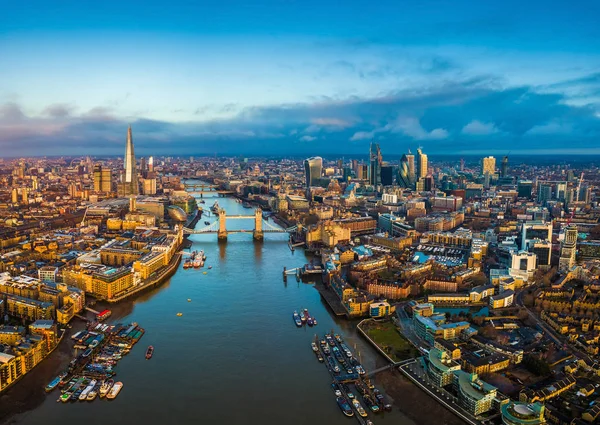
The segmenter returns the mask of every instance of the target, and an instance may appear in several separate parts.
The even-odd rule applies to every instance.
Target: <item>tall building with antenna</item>
[[[132,130],[130,125],[127,134],[125,157],[124,158],[124,168],[122,172],[119,190],[119,195],[122,196],[136,195],[139,193],[138,184],[138,180],[136,162],[132,137]]]

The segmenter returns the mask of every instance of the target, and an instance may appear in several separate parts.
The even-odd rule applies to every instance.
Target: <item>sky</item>
[[[369,142],[379,142],[383,153],[397,155],[421,147],[429,154],[600,154],[600,2],[593,0],[570,1],[506,0],[502,2],[421,0],[335,1],[326,0],[112,1],[97,2],[32,0],[25,2],[5,2],[0,15],[0,156],[65,155],[110,155],[123,153],[128,124],[132,126],[137,155],[258,154],[279,155],[367,154]]]

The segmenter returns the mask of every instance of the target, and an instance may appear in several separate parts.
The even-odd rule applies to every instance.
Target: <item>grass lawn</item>
[[[391,321],[379,322],[371,321],[363,324],[363,329],[376,344],[391,358],[395,361],[399,361],[410,358],[415,357],[418,353],[415,347],[405,338],[400,333]]]

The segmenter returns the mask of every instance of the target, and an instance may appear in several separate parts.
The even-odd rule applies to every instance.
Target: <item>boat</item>
[[[205,271],[202,273],[205,275],[208,273]]]
[[[335,346],[335,343],[331,336],[332,335],[326,334],[325,337],[327,342],[331,347]]]
[[[118,395],[121,390],[123,386],[123,383],[121,382],[116,382],[113,386],[109,392],[106,397],[108,399],[114,399]]]
[[[188,268],[192,267],[192,261],[190,260],[186,260],[183,265],[184,270],[185,269],[190,269]]]
[[[190,300],[188,297],[187,302],[191,302],[191,298]]]
[[[312,341],[311,346],[312,349],[315,353],[319,351],[319,349],[317,345],[315,345],[317,344],[313,342]]]
[[[54,390],[58,385],[61,381],[61,377],[55,377],[50,383],[46,385],[45,390],[46,392],[50,392]]]
[[[251,204],[247,203],[248,202],[243,202],[242,204],[243,208],[252,208]]]
[[[340,335],[339,334],[335,334],[334,337],[337,342],[341,344],[342,342],[343,344],[343,341]]]
[[[220,208],[218,202],[219,201],[215,201],[215,202],[210,208],[211,212],[215,214],[217,214],[219,212]]]
[[[294,311],[293,315],[293,319],[297,327],[302,327],[302,322],[300,317],[296,311]]]
[[[342,387],[346,393],[346,394],[350,400],[354,399],[355,397],[351,390],[350,389],[346,384],[342,384]]]
[[[209,271],[211,268],[212,270],[212,266],[208,266]]]
[[[204,224],[208,226],[209,224],[210,226],[210,222],[209,221],[205,221]]]
[[[88,357],[92,352],[92,350],[93,349],[89,348],[88,349],[84,351],[82,355],[84,357]]]
[[[317,321],[313,316],[313,326],[316,326],[317,325]]]
[[[97,396],[98,395],[97,386],[95,386],[88,394],[86,400],[89,401],[93,401]]]
[[[176,314],[179,318],[180,317],[184,314],[182,313],[180,313],[180,312]]]
[[[353,404],[355,408],[358,412],[361,417],[367,417],[367,413],[358,400],[354,399],[353,401],[352,399],[352,404]]]
[[[100,397],[103,398],[108,394],[114,383],[115,382],[111,379],[108,380],[103,382],[100,388],[99,393]]]
[[[78,399],[81,401],[85,401],[86,400],[89,393],[90,392],[94,389],[95,386],[97,381],[96,380],[92,380],[83,390],[79,395]]]
[[[323,356],[319,353],[317,353],[317,358],[319,362],[323,363],[324,361],[324,360]]]
[[[350,417],[354,416],[354,413],[346,399],[342,397],[337,397],[336,401],[337,401],[338,405],[344,414],[345,416]]]
[[[59,399],[61,402],[65,402],[69,401],[70,398],[72,393],[66,392],[62,394]]]
[[[366,425],[374,425],[374,423],[372,421],[368,420],[366,421]]]
[[[310,315],[307,319],[307,325],[311,327],[312,327],[314,323],[313,322],[312,316],[311,318]]]
[[[154,348],[152,345],[148,347],[145,355],[146,359],[151,359],[153,355]]]
[[[369,395],[364,395],[363,398],[364,401],[367,406],[373,413],[377,413],[380,411],[379,407],[372,399]]]

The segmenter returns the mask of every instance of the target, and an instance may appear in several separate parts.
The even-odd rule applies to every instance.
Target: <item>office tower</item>
[[[552,222],[546,222],[542,220],[535,220],[531,221],[527,221],[522,224],[521,235],[521,250],[530,250],[533,245],[537,241],[552,241],[552,234],[553,226]]]
[[[408,155],[404,154],[401,159],[397,177],[398,185],[404,188],[408,188],[412,186],[412,181],[410,177],[409,160]],[[409,154],[409,155],[413,157],[413,168],[414,166],[414,156]]]
[[[358,176],[359,172],[358,167],[359,165],[358,160],[354,159],[351,161],[351,165],[352,171],[353,171],[355,176]]]
[[[39,185],[38,178],[37,176],[33,176],[32,179],[32,188],[34,191],[39,189]]]
[[[370,148],[370,155],[369,178],[369,183],[372,185],[377,186],[381,184],[381,175],[382,157],[380,149],[379,144],[375,143],[371,143]]]
[[[321,177],[322,171],[322,167],[323,161],[321,157],[313,157],[305,160],[304,163],[305,172],[306,184],[307,197],[309,197],[310,187],[315,185]]]
[[[368,178],[368,168],[367,166],[363,164],[360,164],[357,166],[358,168],[357,178],[361,180],[367,180]]]
[[[562,243],[559,261],[559,272],[566,272],[572,268],[575,264],[576,254],[576,248],[578,233],[577,228],[574,224],[569,224],[565,229],[564,235],[564,239]]]
[[[540,203],[544,203],[552,199],[552,187],[550,184],[546,184],[540,183],[538,187],[538,191],[537,200]]]
[[[148,170],[149,172],[153,172],[154,170],[154,161],[153,156],[150,156],[148,162]]]
[[[428,172],[428,160],[427,155],[422,152],[421,148],[420,147],[417,151],[417,163],[416,178],[419,179],[427,176]]]
[[[94,171],[93,175],[94,183],[94,191],[108,193],[112,191],[112,176],[111,169],[105,166],[99,164],[94,166]]]
[[[343,165],[343,161],[342,159],[338,159],[336,165],[337,163],[337,168],[340,169],[342,169]]]
[[[140,173],[144,176],[147,170],[147,164],[145,156],[140,159]]]
[[[24,204],[28,204],[28,190],[27,188],[23,188],[22,191],[22,203]]]
[[[407,160],[408,166],[408,175],[409,181],[411,188],[415,183],[417,179],[416,177],[415,164],[415,157],[409,150],[408,154],[405,155]]]
[[[502,161],[501,170],[501,177],[503,178],[507,177],[508,173],[508,156],[504,156]]]
[[[567,187],[567,183],[557,183],[556,186],[555,199],[560,200],[564,200],[566,196]]]
[[[573,170],[568,170],[567,173],[567,180],[568,182],[572,182],[576,179],[575,178]]]
[[[380,171],[381,179],[381,184],[384,186],[389,186],[393,185],[393,168],[390,164],[384,163],[381,167],[381,173]]]
[[[13,188],[11,194],[11,200],[12,204],[17,204],[18,202],[18,192],[16,188]]]
[[[132,131],[130,126],[127,133],[126,150],[124,160],[124,169],[121,178],[121,183],[119,192],[120,196],[138,195],[138,180],[135,155],[134,152],[134,147],[132,137]]]
[[[482,175],[487,175],[485,174],[493,175],[495,172],[496,165],[496,161],[494,157],[493,156],[489,156],[482,159]]]
[[[460,171],[463,172],[464,172],[465,164],[465,162],[463,158],[461,158],[460,161]]]
[[[351,168],[346,166],[347,167],[343,167],[343,180],[346,182],[351,178],[352,174],[352,170]]]
[[[586,203],[587,204],[590,202],[592,189],[588,185],[581,186],[580,190],[578,190],[577,195],[578,193],[578,197],[577,201]]]
[[[518,197],[521,198],[527,198],[527,199],[531,198],[532,194],[532,192],[533,182],[531,181],[520,180],[518,183],[517,187]]]

